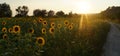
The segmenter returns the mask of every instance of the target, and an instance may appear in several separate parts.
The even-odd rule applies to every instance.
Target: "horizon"
[[[94,0],[75,0],[77,1],[71,0],[56,0],[58,1],[54,0],[50,0],[52,1],[46,0],[1,0],[0,3],[0,4],[3,3],[9,4],[12,11],[12,16],[15,16],[16,14],[15,8],[16,10],[18,7],[19,6],[24,6],[22,5],[28,6],[29,10],[28,15],[31,15],[29,16],[33,15],[33,11],[36,9],[42,9],[40,10],[45,9],[48,11],[50,10],[54,10],[55,12],[63,10],[62,11],[66,13],[64,14],[67,14],[72,11],[74,13],[81,14],[84,9],[81,9],[80,6],[86,6],[84,5],[80,5],[82,1],[88,2],[90,4],[88,4],[90,7],[89,11],[87,12],[88,14],[95,13],[99,13],[104,10],[108,8],[110,5],[110,7],[113,6],[120,6],[120,1],[118,0],[108,0],[102,1],[104,0],[100,1],[102,0],[98,1]],[[87,7],[86,9],[88,9]]]

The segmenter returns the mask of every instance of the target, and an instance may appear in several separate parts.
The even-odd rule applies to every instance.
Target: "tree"
[[[53,10],[50,10],[48,13],[48,17],[53,17],[55,13]]]
[[[21,6],[23,7],[20,6],[16,9],[17,13],[15,16],[16,17],[24,17],[28,16],[27,13],[28,15],[29,10],[27,6]]]
[[[71,13],[70,11],[68,16],[71,17],[73,16],[72,10]]]
[[[120,18],[119,14],[120,16],[120,6],[111,6],[113,7],[109,7],[105,10],[101,12],[102,16],[106,18],[106,17],[110,19],[119,19]]]
[[[63,11],[59,11],[55,14],[58,16],[64,16],[65,13]]]
[[[0,4],[0,17],[11,17],[12,16],[12,12],[10,8],[9,4],[3,3],[4,4]]]
[[[37,9],[33,11],[33,15],[39,17],[37,16],[41,16],[41,10],[39,9]]]
[[[33,11],[33,15],[36,16],[46,17],[47,11],[45,9],[41,10],[39,9],[37,9]]]
[[[47,13],[48,12],[44,9],[42,10],[41,11],[41,15],[42,17],[46,17]]]

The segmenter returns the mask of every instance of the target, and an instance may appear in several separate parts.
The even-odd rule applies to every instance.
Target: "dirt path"
[[[111,24],[111,28],[109,34],[108,32],[107,42],[105,44],[103,50],[104,48],[104,54],[101,56],[120,56],[120,29],[117,27],[120,27],[120,25],[112,23],[109,24]]]

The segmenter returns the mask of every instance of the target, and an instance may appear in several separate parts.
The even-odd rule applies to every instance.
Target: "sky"
[[[85,5],[81,5],[81,2],[85,1],[86,2],[87,2],[90,8],[88,12],[89,13],[98,13],[106,9],[110,6],[120,6],[120,0],[0,0],[0,5],[1,3],[5,3],[9,4],[13,13],[13,17],[17,12],[16,13],[15,9],[18,8],[18,6],[23,6],[24,5],[28,6],[29,10],[28,16],[29,15],[33,15],[33,10],[38,9],[46,9],[47,11],[52,10],[54,10],[56,12],[61,10],[65,12],[65,13],[69,13],[71,11],[74,13],[82,13],[82,10],[85,10],[83,9],[81,10],[80,6],[84,6]]]

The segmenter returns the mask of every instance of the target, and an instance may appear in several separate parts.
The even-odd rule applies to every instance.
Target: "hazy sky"
[[[87,1],[89,4],[91,9],[90,9],[89,13],[99,13],[101,11],[105,10],[105,9],[109,7],[107,6],[120,6],[120,0],[0,0],[0,3],[4,3],[5,2],[10,5],[13,13],[13,17],[16,13],[15,9],[19,6],[21,6],[25,5],[29,7],[29,13],[27,14],[32,15],[33,14],[33,10],[36,9],[47,9],[47,11],[52,10],[57,11],[62,10],[66,13],[70,12],[71,11],[74,13],[82,13],[80,12],[79,3],[81,3],[81,1]]]

